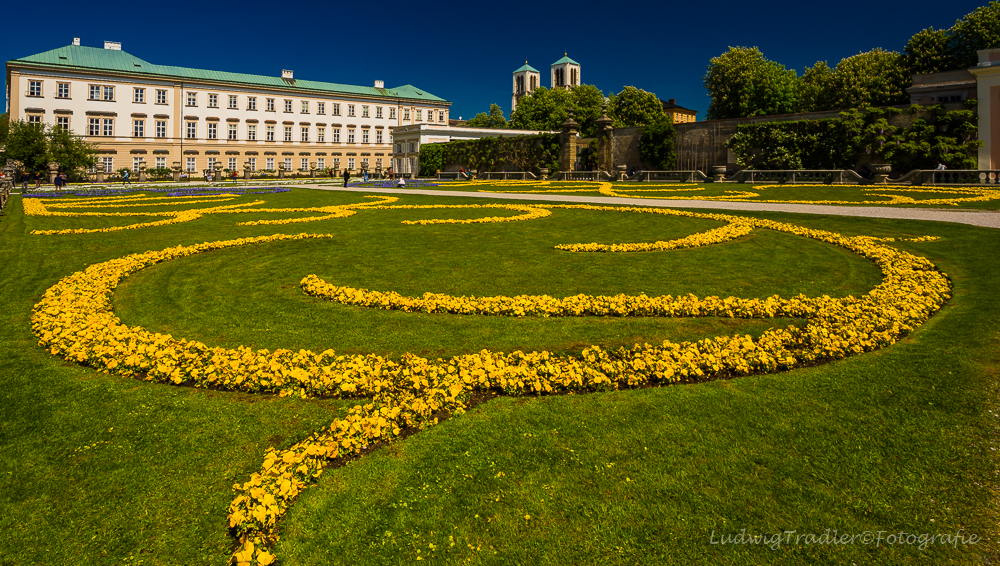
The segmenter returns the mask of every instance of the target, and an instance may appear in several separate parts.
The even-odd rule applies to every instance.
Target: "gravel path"
[[[642,206],[674,208],[689,208],[723,210],[784,212],[810,214],[951,222],[1000,229],[1000,211],[986,211],[962,209],[956,210],[855,206],[792,204],[683,200],[644,199],[613,197],[545,194],[470,192],[446,191],[441,190],[358,187],[343,187],[311,185],[301,185],[305,188],[352,192],[400,194],[536,201]]]

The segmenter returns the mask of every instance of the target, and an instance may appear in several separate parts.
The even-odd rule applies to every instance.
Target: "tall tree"
[[[614,123],[614,127],[622,127],[643,126],[658,123],[664,115],[662,104],[655,94],[637,88],[633,86],[625,86],[621,92],[610,97],[609,114]]]
[[[9,131],[9,114],[5,112],[6,113],[0,114],[0,146],[3,146],[7,138]]]
[[[495,103],[491,105],[488,113],[483,112],[479,113],[471,119],[466,122],[465,127],[492,128],[506,128],[508,123],[503,114],[503,110],[499,105]]]
[[[832,78],[832,97],[835,109],[843,109],[895,105],[908,103],[909,97],[905,90],[912,82],[911,76],[904,66],[901,54],[876,48],[870,51],[842,59],[835,69]]]
[[[828,65],[826,61],[820,61],[811,67],[807,67],[799,80],[798,110],[802,112],[829,110],[833,108],[835,104],[832,94],[832,86],[834,71]]]
[[[961,19],[949,30],[947,52],[953,69],[961,69],[973,67],[978,64],[978,50],[995,48],[1000,47],[1000,2],[993,0],[988,5],[978,8]]]
[[[541,86],[533,92],[521,98],[509,122],[509,127],[520,129],[547,130],[559,130],[568,116],[569,109],[574,111],[574,119],[580,126],[579,130],[584,137],[594,136],[596,129],[596,120],[600,117],[601,111],[600,106],[604,99],[602,92],[592,85],[581,85],[571,89],[549,89]]]
[[[707,118],[713,119],[778,114],[794,112],[797,106],[797,85],[795,70],[786,70],[784,66],[765,58],[758,48],[730,47],[727,52],[710,60],[707,73],[703,80],[711,98]]]
[[[81,138],[58,126],[48,126],[16,120],[9,123],[9,133],[0,156],[3,162],[10,160],[19,163],[23,171],[47,171],[49,162],[58,162],[62,171],[70,171],[95,165],[96,148]]]
[[[910,74],[923,74],[943,71],[955,68],[955,62],[949,57],[948,52],[949,33],[945,30],[936,30],[932,27],[920,31],[912,36],[903,50],[903,65],[908,69]]]

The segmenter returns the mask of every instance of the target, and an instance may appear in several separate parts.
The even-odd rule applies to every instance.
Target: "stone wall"
[[[643,131],[643,127],[629,127],[625,128],[615,128],[613,132],[613,162],[614,166],[625,165],[627,171],[633,168],[642,168],[649,169],[641,164],[639,154],[639,141]]]

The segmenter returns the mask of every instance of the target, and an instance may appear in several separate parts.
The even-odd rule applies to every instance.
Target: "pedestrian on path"
[[[127,184],[131,187],[130,176],[130,170],[126,169],[123,173],[123,186]]]
[[[344,187],[347,187],[349,182],[350,174],[349,170],[345,168],[342,174],[342,175],[344,179]]]

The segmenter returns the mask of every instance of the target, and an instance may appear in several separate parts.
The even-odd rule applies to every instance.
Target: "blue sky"
[[[69,44],[73,36],[82,37],[82,45],[102,47],[105,40],[121,41],[124,50],[152,63],[277,76],[282,68],[293,69],[297,78],[363,85],[382,79],[388,88],[409,83],[453,102],[452,117],[470,118],[496,101],[509,117],[512,72],[526,61],[542,72],[542,85],[548,86],[548,66],[566,53],[581,64],[582,81],[610,94],[629,84],[698,111],[702,120],[709,103],[702,81],[709,59],[734,46],[758,46],[767,57],[799,72],[823,59],[833,66],[841,59],[876,47],[900,51],[912,34],[926,27],[945,28],[987,1],[878,1],[840,0],[828,4],[801,0],[751,3],[726,0],[711,2],[601,2],[549,3],[512,0],[502,3],[456,2],[425,3],[392,1],[351,3],[299,2],[288,4],[255,0],[202,4],[107,1],[100,4],[57,1],[38,4],[21,0],[5,5],[6,27],[0,38],[0,53],[6,61]]]

